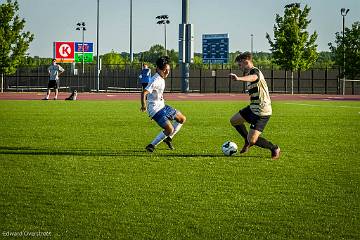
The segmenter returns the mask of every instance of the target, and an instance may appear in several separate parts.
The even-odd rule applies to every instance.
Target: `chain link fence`
[[[293,85],[293,92],[304,94],[343,94],[343,81],[339,77],[342,69],[313,69],[305,71],[295,71],[293,75],[293,81],[291,81],[291,71],[272,69],[261,69],[267,82],[270,92],[277,93],[291,93]],[[211,67],[204,69],[199,69],[192,67],[190,71],[189,83],[191,92],[208,93],[237,93],[244,92],[246,87],[245,83],[239,82],[231,81],[228,75],[232,72],[242,76],[242,72],[238,69],[215,69]],[[141,70],[141,64],[134,65],[103,65],[100,74],[99,86],[101,91],[114,92],[141,92],[141,86],[138,77]],[[39,66],[32,68],[19,68],[15,74],[5,76],[4,83],[4,91],[46,91],[48,80],[47,66]],[[96,66],[91,64],[86,64],[84,75],[81,71],[75,76],[71,68],[71,64],[61,64],[66,71],[60,77],[60,91],[69,91],[76,90],[80,92],[84,92],[95,91],[97,85],[96,70]],[[179,67],[174,67],[166,81],[166,91],[175,92],[181,92],[181,72]],[[351,81],[346,84],[345,94],[360,95],[360,81]],[[156,69],[152,69],[153,75]]]

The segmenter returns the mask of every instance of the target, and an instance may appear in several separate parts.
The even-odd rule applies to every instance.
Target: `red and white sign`
[[[75,54],[74,55],[75,49],[74,42],[55,42],[54,45],[55,57],[58,61],[65,62],[74,62],[74,58]]]

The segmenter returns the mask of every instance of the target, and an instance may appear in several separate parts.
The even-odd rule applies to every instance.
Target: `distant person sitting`
[[[61,66],[56,63],[56,59],[53,59],[52,61],[52,65],[48,67],[49,79],[47,92],[46,97],[42,100],[48,100],[51,92],[52,87],[53,88],[55,92],[54,100],[57,100],[58,95],[59,81],[59,76],[65,71]]]
[[[73,90],[70,96],[65,99],[66,100],[76,100],[77,98],[77,90]]]
[[[151,68],[150,70],[147,64],[143,64],[143,66],[141,72],[139,76],[140,81],[142,85],[142,90],[144,90],[147,86],[151,78]]]

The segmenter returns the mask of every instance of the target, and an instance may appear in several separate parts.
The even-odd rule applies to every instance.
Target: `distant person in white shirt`
[[[142,85],[142,90],[144,90],[147,86],[151,78],[151,68],[150,70],[147,64],[143,64],[143,66],[141,72],[139,76],[140,81]]]
[[[165,80],[170,72],[169,58],[166,56],[164,57],[160,57],[156,62],[157,69],[157,73],[152,77],[147,86],[142,92],[141,97],[141,111],[143,112],[147,111],[149,117],[156,121],[158,125],[164,129],[164,130],[160,132],[150,144],[146,146],[146,150],[150,152],[154,151],[156,146],[163,141],[166,143],[169,149],[173,150],[172,139],[176,133],[178,133],[183,124],[186,120],[186,118],[182,113],[175,109],[169,106],[164,104],[163,94],[165,87]],[[173,120],[175,120],[173,124]]]
[[[49,79],[47,92],[46,97],[42,100],[48,100],[51,92],[52,87],[53,88],[55,92],[54,100],[57,100],[58,95],[59,81],[59,77],[64,71],[64,70],[61,66],[56,63],[56,59],[52,59],[52,65],[48,67]]]

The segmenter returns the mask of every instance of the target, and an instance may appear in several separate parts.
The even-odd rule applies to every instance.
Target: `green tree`
[[[124,69],[124,65],[126,64],[126,59],[119,53],[117,53],[112,50],[110,53],[107,53],[101,56],[102,64],[105,65],[110,65],[111,68],[116,67],[121,68],[119,69]]]
[[[141,61],[150,63],[154,66],[157,59],[162,56],[164,55],[165,49],[162,45],[157,44],[152,46],[151,46],[149,50],[142,53],[141,56]],[[170,59],[171,63],[171,67],[173,68],[177,65],[178,61],[178,54],[175,50],[171,49],[172,50],[167,50],[167,53]]]
[[[253,55],[254,65],[262,68],[271,69],[273,66],[274,65],[273,62],[272,54],[271,53],[263,52],[255,52],[257,53],[253,53]]]
[[[25,20],[20,18],[17,14],[19,10],[19,6],[17,1],[7,0],[6,2],[0,5],[0,63],[1,85],[1,92],[3,89],[3,74],[10,74],[14,73],[19,65],[23,60],[25,58],[25,54],[29,47],[30,42],[34,39],[34,35],[29,32],[23,32],[25,24]]]
[[[344,58],[344,50],[345,52],[346,62],[345,67],[345,71],[347,78],[352,79],[357,78],[355,77],[360,77],[360,22],[354,22],[351,28],[345,28],[344,40],[342,36],[338,31],[336,34],[335,45],[329,43],[330,50],[333,54],[333,59],[338,66],[343,66]]]
[[[19,66],[20,67],[31,67],[29,68],[36,67],[42,65],[50,65],[52,61],[52,58],[41,58],[38,56],[30,57],[32,56],[26,56],[22,61]]]
[[[177,52],[173,49],[169,50],[167,50],[167,55],[169,56],[171,64],[171,68],[175,68],[178,63],[178,52]]]
[[[294,3],[285,6],[284,16],[282,17],[277,14],[276,17],[276,25],[274,25],[274,41],[272,41],[270,35],[266,32],[266,38],[268,39],[273,55],[274,62],[286,70],[291,70],[291,91],[293,95],[293,72],[297,69],[307,69],[314,64],[318,56],[316,50],[317,46],[315,42],[317,38],[317,33],[315,32],[310,36],[306,30],[311,20],[307,19],[311,8],[306,5],[303,10],[300,8],[300,4]]]
[[[163,46],[158,44],[151,46],[149,50],[143,53],[143,61],[154,63],[155,63],[158,58],[164,55],[165,50]]]
[[[196,68],[198,69],[203,68],[203,62],[202,57],[197,54],[194,54],[194,61],[192,65]]]
[[[333,54],[332,52],[320,51],[317,60],[314,65],[314,68],[330,68],[334,66]]]
[[[229,55],[229,59],[230,67],[233,68],[237,68],[238,66],[236,62],[235,63],[235,58],[242,53],[239,51],[235,51],[237,52],[230,52]]]

